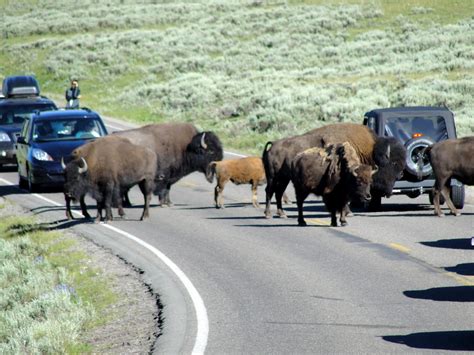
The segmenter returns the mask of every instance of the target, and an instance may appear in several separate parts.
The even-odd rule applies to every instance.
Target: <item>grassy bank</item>
[[[446,105],[455,112],[460,136],[474,133],[473,111],[474,37],[474,2],[446,0],[344,0],[267,1],[263,0],[141,1],[111,0],[99,3],[87,1],[80,6],[75,2],[58,3],[51,0],[24,1],[16,2],[3,0],[4,17],[0,24],[0,77],[17,73],[33,73],[39,77],[44,93],[60,99],[71,77],[79,77],[83,96],[82,104],[93,108],[104,114],[140,123],[168,121],[191,121],[201,128],[215,130],[224,141],[225,147],[260,154],[266,141],[303,132],[325,124],[344,121],[361,122],[365,112],[376,107],[418,105]]]
[[[109,282],[101,272],[90,266],[89,257],[76,247],[74,240],[61,233],[50,230],[50,225],[40,223],[32,217],[19,217],[20,213],[9,204],[3,202],[0,206],[0,354],[39,353],[78,353],[89,352],[93,350],[82,338],[86,332],[109,320],[104,313],[105,308],[116,301],[116,296],[109,288]]]

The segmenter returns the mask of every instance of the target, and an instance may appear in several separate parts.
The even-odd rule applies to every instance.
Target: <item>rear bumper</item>
[[[396,195],[404,194],[405,195],[420,195],[424,193],[430,193],[433,189],[435,181],[434,179],[427,179],[422,181],[416,182],[410,182],[405,180],[397,181],[395,182],[393,190],[393,194]],[[451,186],[462,186],[462,183],[457,180],[453,178],[451,181]]]

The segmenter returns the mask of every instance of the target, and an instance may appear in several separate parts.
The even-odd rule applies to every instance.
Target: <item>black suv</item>
[[[377,109],[365,113],[363,124],[368,126],[379,136],[387,136],[394,137],[406,147],[407,151],[406,167],[401,178],[394,184],[393,194],[405,194],[413,199],[424,193],[428,193],[430,202],[433,202],[432,192],[435,179],[432,168],[427,157],[423,153],[426,147],[443,140],[456,138],[456,131],[454,115],[449,109],[441,107],[398,107]],[[463,184],[453,178],[451,182],[451,198],[456,207],[462,209],[464,205],[465,192]],[[381,201],[376,201],[379,205]]]
[[[24,121],[32,116],[35,111],[43,111],[56,110],[57,107],[53,101],[43,96],[39,96],[39,86],[35,78],[31,76],[11,76],[4,78],[2,86],[2,95],[0,97],[0,167],[5,164],[16,164],[16,154],[14,146]]]

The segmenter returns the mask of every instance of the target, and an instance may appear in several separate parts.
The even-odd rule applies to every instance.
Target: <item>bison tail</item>
[[[215,168],[217,163],[214,161],[210,163],[209,163],[206,170],[206,180],[210,183],[212,183],[214,178],[215,172]]]

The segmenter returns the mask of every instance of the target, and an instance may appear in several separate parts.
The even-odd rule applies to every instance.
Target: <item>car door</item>
[[[31,124],[32,119],[26,119],[22,127],[20,135],[17,139],[16,146],[16,154],[18,167],[18,171],[20,178],[27,178],[27,164],[29,145],[30,140]]]

